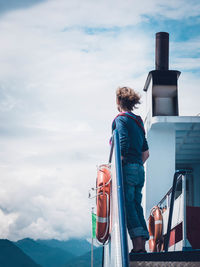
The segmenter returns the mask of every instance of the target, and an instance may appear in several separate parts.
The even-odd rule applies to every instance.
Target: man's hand
[[[145,150],[147,151],[142,152],[142,157],[143,165],[149,157],[149,150]]]

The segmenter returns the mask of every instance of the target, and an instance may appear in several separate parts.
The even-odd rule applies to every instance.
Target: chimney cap
[[[160,37],[160,36],[168,38],[169,37],[169,33],[167,32],[157,32],[156,34],[156,38],[157,36]]]

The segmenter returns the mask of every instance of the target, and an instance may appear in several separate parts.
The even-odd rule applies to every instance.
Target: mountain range
[[[5,239],[0,239],[0,266],[3,267],[42,267],[42,266],[34,262],[32,258],[27,255],[19,248],[10,241]]]
[[[12,242],[8,240],[4,239],[0,239],[0,267],[72,267],[77,266],[82,267],[86,267],[90,266],[91,258],[91,244],[87,241],[83,239],[73,239],[66,241],[61,241],[53,239],[49,240],[34,240],[29,238],[25,238],[16,242]],[[102,247],[96,248],[94,246],[94,266],[98,267],[102,266]]]

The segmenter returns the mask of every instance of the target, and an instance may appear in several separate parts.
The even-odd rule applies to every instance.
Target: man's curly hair
[[[120,108],[124,110],[128,110],[130,111],[137,107],[136,106],[136,105],[141,103],[140,100],[141,96],[132,89],[133,88],[127,87],[119,87],[116,91],[117,103],[120,107]]]

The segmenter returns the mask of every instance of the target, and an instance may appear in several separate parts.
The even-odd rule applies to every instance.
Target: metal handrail
[[[170,188],[170,189],[165,195],[159,202],[157,205],[157,206],[161,207],[163,202],[164,202],[167,197],[168,196],[172,193],[172,189],[173,187]],[[181,175],[177,177],[177,183],[175,184],[178,184],[181,179]]]
[[[128,244],[127,237],[126,220],[125,218],[124,195],[123,187],[122,176],[121,155],[119,139],[119,135],[117,130],[114,130],[111,140],[111,146],[109,158],[109,163],[110,165],[112,161],[113,151],[115,154],[115,159],[116,173],[117,193],[118,206],[119,218],[119,225],[120,233],[121,247],[122,267],[128,267],[129,265]],[[102,263],[102,267],[104,266],[104,246],[103,248],[103,253],[102,258],[103,256]]]
[[[119,215],[120,233],[121,243],[122,263],[122,267],[128,267],[129,265],[128,242],[127,239],[127,231],[125,215],[125,206],[123,185],[122,178],[123,180],[122,171],[121,155],[119,139],[119,134],[117,130],[115,130],[114,133],[115,154],[116,174],[117,187],[118,199]]]
[[[172,192],[172,186],[167,193],[165,195],[159,202],[157,205],[157,206],[161,207],[162,203],[164,202],[168,195],[169,196]],[[192,173],[192,170],[190,169],[186,169],[182,170],[178,170],[180,173],[180,171],[183,172],[184,170],[185,174],[189,174]],[[177,181],[177,185],[181,179],[181,175],[179,177],[178,175]]]
[[[185,170],[177,170],[174,175],[173,181],[172,192],[170,204],[169,213],[167,229],[167,232],[166,237],[164,243],[164,251],[167,252],[168,252],[169,243],[171,227],[172,219],[174,204],[176,188],[178,179],[179,179],[179,176],[187,174]]]

